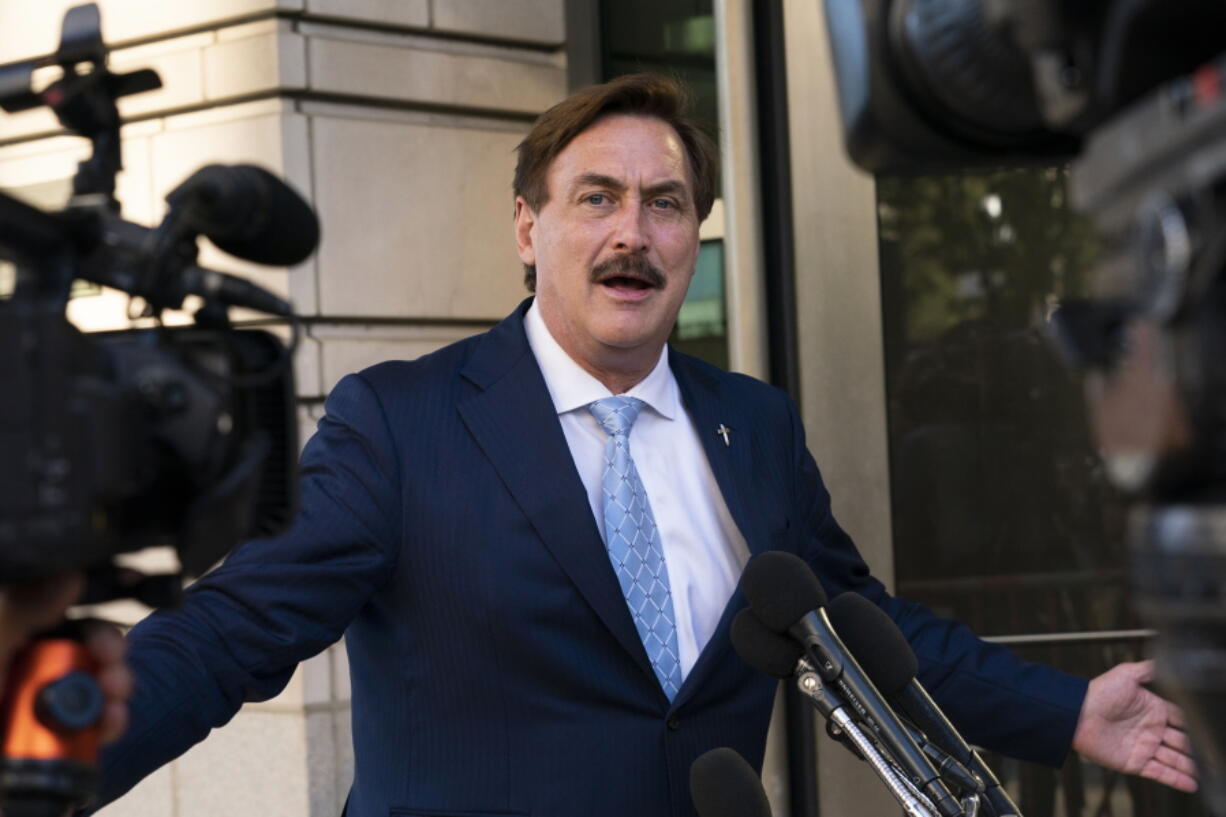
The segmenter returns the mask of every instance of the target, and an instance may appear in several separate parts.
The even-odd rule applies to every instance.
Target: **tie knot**
[[[644,401],[636,398],[623,396],[613,396],[596,401],[588,405],[589,410],[610,436],[623,436],[627,435],[644,405]]]

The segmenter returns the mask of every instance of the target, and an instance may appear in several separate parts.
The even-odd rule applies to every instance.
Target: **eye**
[[[652,201],[651,205],[654,209],[663,210],[671,210],[676,209],[677,206],[675,202],[670,199],[664,198],[659,198]]]
[[[593,193],[586,196],[584,199],[587,203],[598,206],[606,204],[608,200],[608,196],[603,193]]]

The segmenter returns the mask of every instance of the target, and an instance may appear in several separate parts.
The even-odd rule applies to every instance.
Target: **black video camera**
[[[290,349],[267,330],[234,328],[227,313],[232,305],[277,316],[298,327],[289,304],[241,278],[196,266],[198,237],[203,235],[232,255],[270,265],[290,265],[308,258],[319,238],[316,218],[304,200],[268,172],[253,166],[210,166],[198,171],[168,196],[169,212],[155,229],[122,220],[114,194],[115,174],[121,169],[118,97],[161,87],[151,69],[118,75],[108,70],[97,7],[90,3],[67,12],[57,53],[45,58],[0,67],[0,104],[8,113],[48,105],[67,129],[91,139],[93,155],[78,166],[70,202],[63,211],[49,214],[0,193],[0,255],[17,265],[15,289],[0,305],[0,530],[0,582],[22,582],[72,570],[88,572],[90,602],[131,595],[156,607],[174,600],[180,577],[139,577],[113,566],[114,555],[157,545],[174,545],[184,573],[197,576],[244,539],[281,530],[295,513],[297,433]],[[78,279],[114,288],[141,299],[151,328],[83,335],[65,319],[70,287]],[[164,310],[182,307],[187,296],[198,296],[193,325],[169,329],[157,320]],[[58,65],[60,78],[38,91],[32,85],[36,70]]]

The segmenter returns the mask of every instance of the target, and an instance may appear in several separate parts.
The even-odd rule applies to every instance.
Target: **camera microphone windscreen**
[[[735,650],[745,662],[755,669],[773,677],[784,678],[792,676],[803,653],[803,647],[794,639],[772,631],[762,623],[751,609],[747,608],[740,611],[734,618],[731,626],[730,637]]]
[[[826,608],[828,617],[844,643],[880,691],[887,695],[893,695],[910,683],[917,673],[918,665],[914,652],[897,626],[885,611],[860,594],[848,592],[835,597]]]
[[[781,551],[768,551],[751,559],[744,570],[740,583],[741,589],[758,619],[768,628],[777,633],[783,633],[808,613],[824,606],[827,600],[826,594],[809,565],[795,555]]]
[[[731,748],[720,747],[706,752],[694,761],[690,770],[690,789],[693,802],[699,817],[771,817],[771,809],[758,775],[742,757]]]
[[[319,242],[319,225],[314,211],[294,190],[267,170],[251,165],[209,165],[195,172],[166,197],[172,208],[186,207],[185,221],[192,229],[208,238],[220,249],[239,258],[271,266],[289,266],[306,260]]]

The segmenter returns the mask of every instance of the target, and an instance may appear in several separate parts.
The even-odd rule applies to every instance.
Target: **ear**
[[[517,196],[515,203],[515,230],[517,249],[519,257],[524,264],[535,265],[536,257],[534,244],[536,215],[522,196]]]

